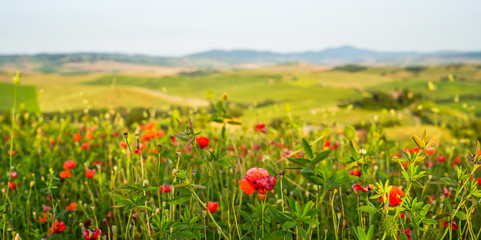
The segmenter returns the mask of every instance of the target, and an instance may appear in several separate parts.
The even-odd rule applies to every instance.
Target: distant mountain
[[[111,53],[77,53],[22,55],[0,55],[0,72],[16,68],[26,68],[31,71],[50,72],[73,72],[77,69],[83,69],[71,65],[87,63],[91,65],[99,62],[106,63],[116,62],[142,65],[172,67],[195,67],[204,68],[235,67],[241,64],[249,64],[253,63],[272,64],[291,62],[304,62],[321,65],[336,66],[349,64],[368,65],[398,65],[402,66],[411,65],[441,64],[452,63],[481,63],[481,51],[463,52],[456,51],[424,52],[383,52],[357,48],[349,46],[330,48],[319,51],[310,51],[290,53],[279,53],[268,51],[242,50],[214,50],[177,57],[169,57],[142,55],[134,55]]]
[[[265,51],[239,50],[226,51],[222,50],[215,50],[189,55],[185,57],[192,58],[199,58],[215,60],[225,62],[232,64],[249,63],[277,63],[293,61],[309,62],[314,64],[331,65],[356,64],[372,65],[375,64],[400,65],[419,64],[447,63],[460,62],[481,62],[481,51],[477,52],[458,52],[454,51],[421,53],[417,52],[383,52],[356,48],[349,46],[344,46],[335,48],[329,48],[319,51],[310,51],[294,53],[288,53],[284,54]]]

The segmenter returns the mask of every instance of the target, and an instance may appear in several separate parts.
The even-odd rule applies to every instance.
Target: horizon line
[[[292,51],[286,52],[275,50],[265,50],[250,48],[212,48],[207,50],[199,51],[181,55],[163,55],[159,54],[139,53],[133,53],[118,51],[102,51],[80,50],[68,51],[48,52],[44,52],[40,51],[35,53],[0,53],[0,56],[25,56],[48,55],[76,54],[115,54],[133,56],[166,57],[164,58],[178,58],[187,57],[193,55],[205,53],[215,51],[232,52],[237,51],[248,51],[270,53],[281,54],[285,55],[289,54],[293,54],[313,52],[320,52],[333,49],[351,48],[356,50],[360,50],[376,52],[381,53],[416,53],[420,54],[433,53],[454,53],[452,52],[462,53],[481,52],[481,50],[463,50],[447,49],[428,51],[419,51],[415,50],[405,51],[379,50],[374,50],[367,48],[363,48],[357,47],[350,45],[342,45],[337,47],[328,47],[318,50],[314,50]]]

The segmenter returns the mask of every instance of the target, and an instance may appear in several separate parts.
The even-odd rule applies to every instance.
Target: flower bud
[[[13,80],[14,84],[20,84],[20,81],[21,75],[19,71],[17,71],[15,77],[11,80]]]

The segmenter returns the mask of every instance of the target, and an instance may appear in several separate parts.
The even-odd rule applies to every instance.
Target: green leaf
[[[139,206],[138,207],[138,208],[143,210],[152,211],[152,209],[150,207],[141,205]]]
[[[311,168],[313,168],[321,161],[326,159],[330,155],[331,151],[327,150],[325,151],[324,151],[320,153],[312,160],[311,165],[310,163]]]
[[[459,211],[456,213],[456,217],[460,220],[467,220],[467,218],[466,213],[462,212],[463,211]]]
[[[423,219],[422,222],[429,225],[437,224],[438,222],[436,220],[430,219]]]
[[[111,195],[114,200],[119,203],[125,205],[135,205],[135,203],[133,201],[118,194],[113,194]]]
[[[152,187],[147,187],[142,190],[149,191],[154,191],[159,190],[159,187],[154,187],[150,186]]]
[[[266,239],[281,239],[286,236],[286,231],[284,230],[278,230],[270,233],[268,238]]]
[[[288,229],[292,228],[296,226],[296,222],[292,221],[288,221],[286,222],[281,226],[284,228]]]
[[[451,178],[447,177],[444,177],[439,180],[447,184],[451,185],[455,185],[455,184]]]
[[[362,207],[358,207],[357,210],[364,212],[372,213],[376,213],[377,209],[371,206],[360,206]]]
[[[313,219],[308,219],[303,222],[310,224],[311,225],[318,225],[319,223],[317,220]]]
[[[310,163],[311,161],[307,159],[299,158],[287,158],[289,161],[301,166],[304,166]]]
[[[181,204],[188,201],[189,199],[190,201],[191,196],[182,196],[182,195],[175,198],[171,199],[166,203],[171,204]]]
[[[424,149],[425,145],[421,138],[417,137],[419,136],[414,135],[412,138],[416,144],[419,148]]]
[[[345,137],[351,141],[354,141],[356,136],[356,132],[354,128],[355,127],[353,127],[349,125],[344,128],[344,131]]]
[[[305,139],[303,137],[302,142],[302,146],[305,153],[309,158],[309,159],[313,159],[313,153],[311,147]]]

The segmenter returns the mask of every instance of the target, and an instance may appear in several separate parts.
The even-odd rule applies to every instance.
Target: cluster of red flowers
[[[8,183],[8,186],[10,190],[15,190],[17,188],[17,184],[13,181],[12,181]],[[14,179],[18,177],[18,173],[15,171],[11,171],[10,176],[13,180]]]
[[[390,192],[385,196],[389,198],[389,202],[392,207],[399,205],[402,201],[403,200],[399,197],[403,197],[406,195],[405,194],[400,188],[396,186],[392,186]],[[367,192],[373,189],[369,186],[365,187],[359,184],[355,184],[351,186],[356,194],[360,191],[365,192]],[[384,201],[383,197],[382,197],[379,198],[382,204]]]
[[[92,230],[90,229],[84,229],[83,234],[84,238],[87,240],[92,240],[97,239],[99,238],[101,234],[101,230],[97,228]]]
[[[69,170],[74,168],[77,165],[75,161],[71,160],[67,160],[69,161],[65,161],[63,165],[64,171],[60,172],[60,174],[59,174],[62,179],[68,178],[72,176],[72,174]]]
[[[65,224],[63,223],[65,222],[58,222],[58,220],[55,220],[53,224],[52,228],[48,229],[49,235],[54,235],[55,233],[59,233],[65,230],[66,228]]]
[[[420,149],[418,148],[420,147],[415,147],[417,148],[405,148],[404,150],[407,152],[409,152],[409,154],[418,153]]]
[[[360,177],[361,175],[361,171],[358,169],[353,169],[349,171],[351,173],[349,174],[355,176]]]
[[[163,185],[159,187],[160,190],[159,191],[160,193],[164,192],[167,193],[171,191],[171,189],[170,185]]]
[[[331,146],[331,142],[327,139],[325,139],[324,142],[323,147],[324,145],[325,150],[326,149],[330,148],[331,150],[335,150],[340,147],[341,143],[340,145],[340,142],[336,142],[338,141],[334,142]]]

